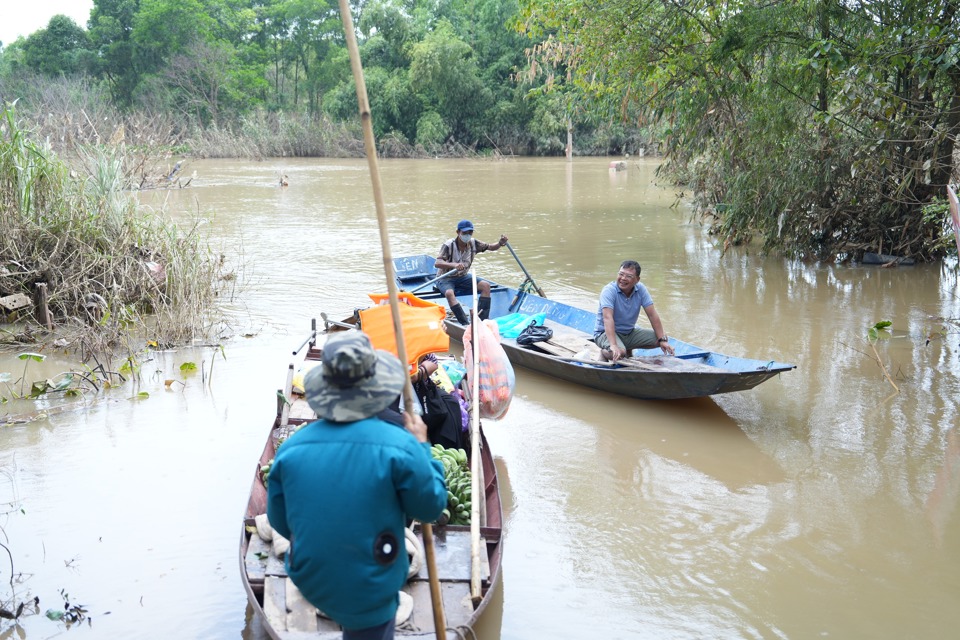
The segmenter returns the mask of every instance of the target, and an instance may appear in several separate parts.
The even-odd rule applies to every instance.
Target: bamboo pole
[[[471,312],[472,324],[472,334],[471,345],[473,357],[472,385],[471,458],[471,568],[470,594],[475,606],[482,600],[480,580],[481,567],[479,547],[480,543],[480,503],[485,500],[485,490],[482,480],[482,467],[480,456],[479,407],[479,355],[478,336],[480,320],[477,313],[478,306],[476,274],[472,271],[473,303]]]
[[[365,148],[372,184],[380,235],[384,268],[393,320],[399,359],[406,367],[407,357],[400,315],[398,293],[383,199],[370,109],[350,7],[347,0],[338,0],[357,94]],[[421,527],[433,609],[436,637],[441,640],[446,637],[446,624],[443,607],[442,594],[437,573],[432,527],[430,523],[421,523]],[[406,375],[403,391],[406,412],[414,414],[414,397],[410,376]]]

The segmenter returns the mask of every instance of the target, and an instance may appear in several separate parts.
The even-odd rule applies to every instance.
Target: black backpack
[[[422,418],[428,429],[428,438],[432,444],[440,444],[446,448],[465,448],[466,437],[463,432],[463,426],[459,401],[453,396],[436,385],[430,378],[413,383],[413,388],[423,410]]]
[[[533,344],[537,342],[547,341],[551,339],[553,335],[552,329],[541,325],[537,325],[535,320],[531,320],[529,325],[525,327],[517,337],[516,341],[518,345],[525,346]]]

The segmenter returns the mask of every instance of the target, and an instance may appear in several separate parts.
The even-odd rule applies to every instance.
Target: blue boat
[[[513,365],[528,368],[563,380],[608,392],[641,399],[677,399],[701,397],[750,389],[779,374],[794,369],[796,365],[770,360],[759,360],[725,355],[670,337],[676,356],[665,356],[659,348],[634,350],[633,356],[614,363],[600,361],[598,348],[592,341],[596,313],[551,300],[536,294],[536,285],[529,276],[517,289],[491,282],[491,308],[489,317],[501,323],[525,324],[535,317],[554,332],[550,340],[526,346],[518,345],[510,330],[503,331],[500,342]],[[399,290],[409,291],[424,299],[446,307],[446,298],[432,286],[437,277],[433,257],[425,254],[393,259]],[[452,338],[461,341],[465,327],[448,314],[445,327]],[[472,308],[472,296],[457,296],[464,309]]]

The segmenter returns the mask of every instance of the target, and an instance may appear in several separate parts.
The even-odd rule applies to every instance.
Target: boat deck
[[[601,361],[600,356],[600,348],[582,332],[549,320],[543,324],[554,331],[553,337],[547,341],[536,343],[533,347],[560,358],[578,361],[588,365],[599,366],[610,368],[628,368],[656,372],[697,372],[706,373],[729,372],[725,369],[704,363],[709,352],[683,354],[683,357],[660,355],[623,357],[615,363]]]
[[[274,554],[272,546],[253,533],[250,537],[243,564],[251,586],[255,590],[263,590],[263,612],[270,627],[285,638],[309,637],[314,638],[340,638],[341,628],[304,599],[286,572],[283,560]],[[434,528],[434,550],[438,576],[440,580],[445,619],[448,628],[456,628],[468,624],[475,611],[470,595],[471,544],[469,527]],[[397,628],[399,635],[434,635],[434,621],[426,563],[406,584],[402,590],[412,597],[413,609],[409,618]],[[487,540],[482,534],[498,536],[499,531],[481,529],[480,557],[481,567],[481,582],[484,588],[490,587],[491,574],[487,549]],[[416,532],[422,546],[422,537],[418,529]],[[253,519],[245,524],[255,527]]]
[[[287,575],[283,559],[275,554],[272,543],[260,539],[254,515],[265,512],[266,489],[260,484],[258,501],[253,499],[244,520],[244,540],[241,544],[241,561],[249,593],[262,608],[266,628],[272,638],[283,640],[340,640],[343,630],[305,599]],[[446,526],[433,528],[434,558],[439,579],[448,638],[463,638],[460,628],[470,627],[482,606],[482,602],[474,602],[471,597],[471,527]],[[396,627],[396,637],[436,637],[428,570],[425,560],[419,571],[407,581],[402,591],[411,597],[409,605],[412,609],[407,619]],[[501,541],[499,491],[490,459],[490,468],[485,479],[485,493],[495,501],[487,508],[495,526],[480,526],[479,531],[479,576],[482,593],[486,593],[496,579],[498,571],[492,570],[491,559],[499,563],[499,545]],[[302,396],[288,391],[286,403],[279,407],[281,426],[275,427],[272,439],[283,437],[292,426],[316,420],[316,415]],[[422,549],[424,541],[418,524],[413,529]],[[263,454],[261,465],[271,457],[271,451]]]

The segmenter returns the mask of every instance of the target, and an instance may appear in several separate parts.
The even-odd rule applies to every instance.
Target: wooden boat
[[[343,632],[337,624],[319,614],[302,596],[287,576],[282,559],[277,557],[256,532],[256,517],[266,512],[267,492],[260,470],[272,461],[277,445],[300,425],[315,420],[316,416],[301,395],[293,392],[294,370],[291,364],[285,389],[278,392],[278,411],[256,468],[241,531],[239,551],[240,572],[250,605],[259,616],[270,638],[275,640],[340,639]],[[480,455],[485,499],[481,513],[480,539],[481,597],[475,601],[471,598],[471,528],[467,526],[433,526],[433,544],[438,576],[440,581],[447,630],[445,636],[450,639],[468,637],[473,626],[488,604],[500,574],[502,514],[496,467],[481,429]],[[436,636],[428,573],[425,562],[420,571],[409,580],[402,590],[412,597],[413,608],[409,618],[396,629],[396,637],[429,638]],[[305,362],[319,361],[322,353],[311,339]],[[418,525],[415,530],[422,546],[422,533]]]
[[[596,313],[547,299],[534,293],[537,288],[529,276],[517,289],[491,283],[491,319],[517,314],[535,315],[543,314],[546,326],[554,331],[552,340],[527,346],[519,346],[515,339],[502,337],[502,345],[512,363],[564,380],[596,389],[640,399],[676,399],[708,396],[750,389],[782,372],[794,369],[795,365],[775,361],[744,358],[722,354],[670,337],[676,356],[664,356],[660,348],[635,350],[633,356],[613,363],[599,361],[599,349],[592,341]],[[418,255],[393,259],[399,288],[414,293],[420,298],[446,306],[446,299],[431,286],[436,279],[433,256]],[[461,341],[464,327],[448,316],[445,322],[450,337]],[[458,300],[465,309],[472,307],[472,296],[459,296]]]

